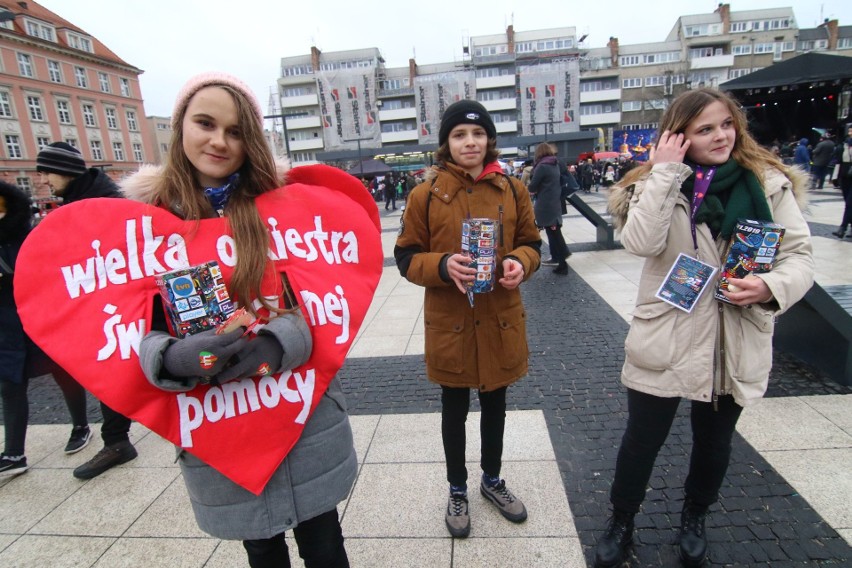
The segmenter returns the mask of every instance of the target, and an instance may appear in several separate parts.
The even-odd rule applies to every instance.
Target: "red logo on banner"
[[[340,367],[372,300],[383,266],[379,216],[373,199],[355,178],[327,165],[294,168],[289,172],[287,186],[257,197],[258,211],[270,234],[269,256],[278,272],[286,272],[315,341],[310,361],[298,368],[271,375],[230,382],[220,386],[200,386],[188,393],[170,393],[153,387],[142,374],[138,359],[139,343],[150,327],[156,274],[216,259],[227,283],[233,274],[235,248],[224,219],[206,219],[197,223],[184,221],[160,208],[125,199],[89,199],[63,206],[45,218],[33,231],[20,250],[15,278],[16,299],[26,332],[55,360],[100,400],[195,455],[249,491],[258,495],[301,434],[305,423]],[[264,284],[264,294],[280,290],[280,279],[273,273]],[[199,365],[213,363],[201,352]]]

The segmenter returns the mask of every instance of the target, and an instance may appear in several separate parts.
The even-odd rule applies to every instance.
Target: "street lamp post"
[[[285,114],[282,113],[278,114],[266,115],[262,117],[265,119],[273,119],[280,118],[282,119],[284,143],[285,147],[285,153],[289,156],[290,153],[288,132],[286,123],[288,118],[299,118],[304,117],[309,115],[307,113],[303,113]],[[273,127],[274,130],[274,124]]]
[[[358,168],[359,166],[358,172],[359,176],[363,176],[363,166],[361,145],[361,141],[369,140],[372,138],[357,138],[355,139],[343,139],[342,142],[357,142],[358,160]]]

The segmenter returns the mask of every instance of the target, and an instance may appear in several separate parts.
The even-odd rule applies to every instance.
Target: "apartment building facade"
[[[36,173],[36,158],[40,149],[53,142],[63,141],[79,149],[89,167],[102,167],[111,176],[117,179],[134,170],[142,163],[152,159],[154,150],[145,115],[139,81],[141,70],[124,61],[98,40],[70,22],[32,1],[13,2],[0,0],[0,150],[0,179],[17,185],[38,198],[49,197],[49,189],[39,183]]]
[[[814,29],[799,29],[791,8],[732,11],[729,4],[721,4],[711,13],[678,17],[669,34],[660,41],[623,46],[612,36],[605,47],[586,48],[573,26],[517,33],[510,25],[504,33],[470,38],[459,61],[420,66],[412,59],[407,67],[387,68],[377,48],[328,53],[312,48],[312,54],[282,59],[282,76],[278,81],[281,110],[287,117],[291,155],[296,163],[351,157],[356,146],[361,158],[389,153],[418,154],[437,144],[437,129],[443,109],[457,98],[476,98],[490,111],[497,127],[498,141],[504,154],[520,153],[530,137],[557,139],[579,131],[594,131],[599,149],[618,149],[617,131],[654,130],[671,100],[684,90],[701,86],[719,87],[726,81],[815,49],[852,56],[852,26],[839,26],[837,21],[828,21]]]

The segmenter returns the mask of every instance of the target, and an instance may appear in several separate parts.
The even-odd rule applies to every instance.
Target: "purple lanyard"
[[[695,250],[698,251],[695,219],[698,209],[703,202],[708,188],[716,171],[716,167],[712,167],[705,171],[701,166],[696,166],[695,178],[692,201],[691,216],[690,221],[692,238]]]

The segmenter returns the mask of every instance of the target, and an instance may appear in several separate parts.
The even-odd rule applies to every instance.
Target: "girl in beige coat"
[[[626,250],[645,258],[632,323],[626,341],[622,381],[628,388],[628,423],[619,451],[611,494],[613,515],[597,546],[596,566],[614,567],[623,561],[632,538],[633,519],[643,500],[656,457],[668,434],[681,398],[690,399],[693,446],[682,514],[679,553],[685,566],[699,566],[708,555],[704,526],[708,507],[714,503],[729,463],[733,433],[742,408],[760,399],[766,390],[772,357],[772,335],[775,318],[801,298],[812,285],[813,265],[809,231],[796,198],[808,184],[806,175],[785,166],[750,137],[742,110],[727,94],[711,89],[697,89],[678,96],[662,118],[660,139],[650,163],[630,172],[614,189],[609,204]],[[783,241],[772,271],[731,280],[731,291],[724,292],[730,304],[714,299],[714,279],[688,313],[658,298],[656,294],[681,253],[720,269],[737,219],[743,218],[774,222],[786,227]]]

